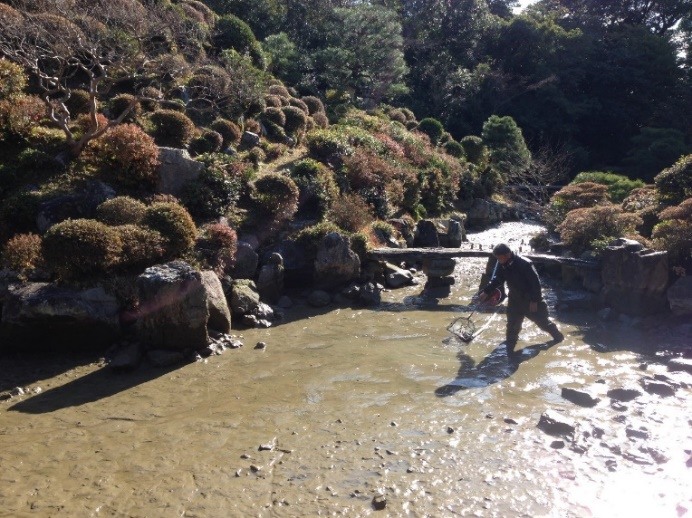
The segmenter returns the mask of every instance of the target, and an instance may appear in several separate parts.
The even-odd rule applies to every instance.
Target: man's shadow
[[[456,378],[451,382],[436,389],[435,394],[439,397],[445,397],[450,396],[462,390],[486,387],[510,376],[516,371],[521,363],[536,357],[542,351],[546,351],[554,345],[553,341],[530,345],[509,355],[504,343],[499,345],[478,363],[461,349],[457,355],[460,365]]]

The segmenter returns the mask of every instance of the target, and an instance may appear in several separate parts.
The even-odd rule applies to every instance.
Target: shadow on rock
[[[462,390],[486,387],[507,378],[516,372],[520,364],[537,356],[541,351],[545,351],[552,347],[552,342],[547,342],[528,346],[508,355],[505,344],[500,344],[483,359],[477,363],[461,349],[457,355],[460,365],[456,378],[451,382],[436,389],[435,394],[439,397],[445,397],[450,396]]]
[[[65,408],[87,404],[112,396],[167,374],[172,371],[178,369],[181,365],[173,365],[168,367],[144,367],[128,372],[114,372],[111,368],[105,367],[69,382],[62,386],[47,390],[30,398],[19,402],[10,407],[8,410],[31,414],[39,414],[51,412]]]

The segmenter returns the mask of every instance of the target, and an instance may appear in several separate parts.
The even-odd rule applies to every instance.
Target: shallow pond
[[[592,313],[554,314],[567,340],[548,348],[548,336],[526,323],[518,346],[525,348],[518,361],[509,361],[502,345],[505,318],[501,311],[474,314],[474,321],[485,330],[469,344],[458,341],[444,329],[457,316],[470,314],[469,302],[486,263],[480,259],[459,260],[449,297],[423,291],[422,284],[384,293],[382,306],[375,310],[328,307],[319,311],[299,304],[287,311],[285,322],[271,329],[243,331],[245,347],[174,369],[141,368],[130,374],[115,374],[91,358],[67,359],[2,356],[1,389],[20,384],[26,392],[0,403],[0,516],[82,516],[183,517],[375,515],[398,516],[673,516],[692,508],[689,461],[692,438],[689,374],[667,373],[663,361],[667,350],[682,346],[681,333],[672,328],[643,329],[629,321],[604,324]],[[540,227],[514,222],[469,238],[486,246],[504,240],[517,247]],[[573,440],[547,435],[535,426],[548,408],[561,412],[578,427]],[[602,398],[594,408],[580,407],[560,397],[562,386],[587,388]],[[666,398],[640,389],[640,378],[657,374],[669,376],[676,393]],[[630,402],[612,403],[605,391],[622,387],[637,387],[642,394]],[[552,304],[570,294],[546,284],[545,293]],[[253,349],[258,340],[266,342],[266,350]],[[377,512],[372,498],[386,506]]]

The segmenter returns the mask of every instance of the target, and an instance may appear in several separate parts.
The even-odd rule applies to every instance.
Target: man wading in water
[[[522,257],[515,255],[506,244],[499,244],[493,249],[493,253],[499,264],[491,280],[481,292],[479,296],[481,302],[485,301],[491,292],[497,288],[502,288],[506,281],[509,290],[508,299],[506,337],[505,342],[509,356],[515,354],[514,350],[525,317],[532,321],[542,330],[550,334],[552,338],[552,344],[557,344],[564,340],[564,336],[555,324],[549,318],[547,305],[543,298],[538,275],[531,261]]]

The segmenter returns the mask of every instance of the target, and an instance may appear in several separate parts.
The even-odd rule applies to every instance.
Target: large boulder
[[[491,200],[476,198],[473,201],[467,213],[467,220],[469,227],[480,229],[488,227],[499,222],[508,217],[509,213],[508,207]]]
[[[389,288],[394,288],[394,289],[413,284],[414,279],[413,275],[410,271],[398,267],[390,263],[385,263],[384,270],[386,283]]]
[[[257,310],[260,303],[260,296],[254,281],[246,279],[237,279],[232,282],[230,300],[232,313],[240,316],[253,313]]]
[[[230,274],[235,279],[253,279],[257,270],[259,258],[252,245],[244,241],[238,241],[234,264]]]
[[[687,275],[676,280],[668,289],[666,293],[670,308],[673,314],[680,316],[683,315],[692,315],[692,275]]]
[[[414,247],[439,247],[440,243],[437,228],[434,221],[430,220],[420,220],[417,224],[416,229],[415,238],[413,243]]]
[[[187,150],[175,148],[161,147],[159,153],[159,157],[160,165],[158,169],[158,179],[156,189],[157,192],[177,196],[181,193],[185,182],[197,180],[204,167],[202,163],[192,159]]]
[[[107,184],[100,181],[90,181],[78,190],[46,200],[40,204],[36,220],[37,227],[40,233],[44,233],[55,224],[68,219],[92,218],[98,206],[105,201],[116,196],[115,190]]]
[[[62,287],[47,283],[24,283],[9,287],[2,309],[2,326],[3,338],[0,343],[2,347],[13,348],[29,344],[40,349],[54,348],[56,343],[67,348],[84,346],[95,347],[110,345],[120,334],[119,316],[120,310],[116,297],[108,293],[100,286],[84,289]]]
[[[465,231],[462,222],[452,219],[449,223],[447,231],[447,246],[451,248],[459,248],[461,245],[465,237]]]
[[[217,275],[214,271],[207,270],[200,273],[203,286],[207,296],[207,306],[209,313],[209,318],[207,324],[208,329],[217,331],[226,334],[230,332],[231,328],[231,315],[223,289],[222,285]]]
[[[667,252],[659,252],[648,249],[636,241],[624,239],[617,239],[603,251],[601,276],[603,284],[602,295],[605,303],[622,313],[634,315],[644,315],[657,313],[666,309],[668,305],[666,294],[668,283],[668,257]]]
[[[336,232],[329,232],[322,240],[318,249],[317,256],[315,262],[315,282],[317,287],[321,289],[328,289],[347,284],[358,277],[360,273],[360,260],[358,256],[354,251],[350,249],[350,241],[348,237]]]
[[[137,331],[140,341],[147,346],[154,349],[184,350],[188,349],[199,350],[205,348],[209,340],[207,328],[209,317],[208,298],[202,279],[202,274],[183,261],[173,262],[148,268],[137,278],[140,303],[137,324]]]

